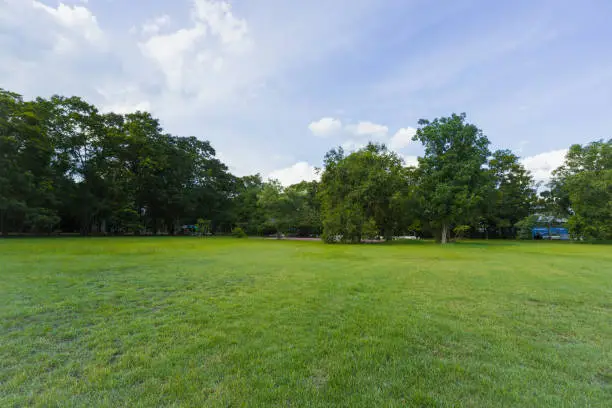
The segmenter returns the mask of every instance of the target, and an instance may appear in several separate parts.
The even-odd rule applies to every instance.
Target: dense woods
[[[78,97],[25,100],[17,94],[0,89],[0,230],[3,236],[11,233],[150,234],[175,234],[181,232],[181,226],[204,220],[212,233],[228,233],[238,227],[251,235],[290,234],[301,236],[321,236],[328,242],[360,242],[364,239],[410,234],[436,237],[441,243],[457,237],[515,238],[528,217],[538,213],[565,219],[574,238],[612,239],[612,140],[572,146],[562,167],[556,170],[549,185],[539,187],[516,155],[507,150],[490,151],[490,141],[475,125],[468,123],[464,114],[420,122],[414,140],[423,143],[425,152],[417,167],[406,166],[400,156],[381,145],[371,144],[355,152],[348,153],[337,147],[326,154],[320,182],[303,182],[286,188],[273,180],[264,181],[260,175],[237,177],[218,159],[210,143],[196,137],[175,136],[164,131],[156,118],[145,112],[122,115],[102,112]]]

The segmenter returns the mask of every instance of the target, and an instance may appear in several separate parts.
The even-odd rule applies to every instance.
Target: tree
[[[423,230],[420,218],[420,214],[422,207],[422,201],[418,192],[419,180],[419,170],[414,167],[404,167],[399,175],[401,179],[396,190],[391,197],[390,205],[391,217],[393,221],[393,235],[399,235],[414,234]]]
[[[431,122],[422,118],[419,122],[419,127],[413,140],[421,142],[425,148],[425,156],[419,159],[420,183],[420,193],[423,198],[423,215],[439,232],[440,241],[446,244],[452,224],[470,224],[477,218],[478,210],[485,198],[487,187],[487,174],[483,169],[489,155],[489,141],[475,125],[466,123],[466,114],[454,115],[448,117],[438,118]]]
[[[273,229],[277,236],[277,238],[280,238],[282,233],[286,231],[290,224],[289,217],[289,210],[290,204],[284,192],[282,185],[276,180],[272,180],[266,183],[265,183],[258,197],[258,204],[264,214],[265,222]]]
[[[386,239],[391,239],[395,225],[393,209],[399,207],[394,201],[398,192],[402,191],[406,181],[403,161],[396,153],[388,151],[385,146],[370,143],[364,148],[346,156],[341,148],[329,152],[325,158],[325,167],[320,185],[321,211],[324,239],[328,242],[335,242],[339,236],[343,242],[359,243],[363,236],[365,227],[371,232],[374,223],[378,233],[383,235]]]
[[[261,233],[265,222],[265,214],[258,204],[258,197],[264,185],[260,175],[254,175],[235,178],[233,183],[231,205],[229,212],[229,216],[233,225],[241,226],[248,234],[257,234]]]
[[[318,192],[319,183],[315,181],[308,182],[304,181],[297,184],[287,187],[284,192],[288,201],[287,214],[289,227],[292,232],[299,236],[308,236],[321,234],[320,199],[319,201]]]
[[[363,238],[420,232],[434,235],[445,243],[453,230],[457,237],[476,227],[499,237],[513,237],[521,220],[535,211],[559,218],[569,218],[568,224],[573,236],[591,239],[608,239],[612,238],[611,141],[572,146],[562,167],[556,170],[548,189],[536,200],[533,178],[511,151],[501,150],[489,155],[489,141],[476,126],[467,123],[464,114],[420,122],[414,139],[423,142],[425,153],[417,167],[406,167],[400,157],[382,145],[372,143],[348,155],[339,147],[326,154],[320,182],[302,182],[285,188],[275,181],[264,183],[259,175],[235,177],[217,157],[211,143],[193,136],[183,137],[165,132],[158,119],[146,111],[123,114],[103,113],[82,98],[57,96],[26,101],[20,95],[0,89],[0,233],[50,232],[56,229],[84,234],[163,233],[174,234],[181,224],[193,225],[198,219],[206,220],[203,231],[230,232],[237,227],[251,234],[271,233],[304,236],[322,235],[327,242],[361,242]]]
[[[471,226],[467,225],[459,225],[452,229],[456,237],[455,238],[456,240],[460,240],[464,238],[471,228]]]
[[[525,240],[533,239],[533,235],[532,230],[538,225],[539,217],[538,215],[530,215],[518,221],[515,226],[518,230],[517,238]]]
[[[41,233],[49,233],[53,232],[54,227],[60,223],[60,217],[52,210],[44,208],[37,209],[29,209],[26,219],[31,231]]]
[[[9,229],[20,231],[26,226],[28,214],[31,218],[35,212],[46,213],[49,207],[54,204],[54,186],[50,166],[53,154],[53,147],[47,133],[41,124],[43,116],[41,106],[34,102],[24,102],[20,95],[0,89],[0,233],[7,236]]]
[[[530,173],[520,162],[520,158],[508,150],[499,150],[494,152],[488,163],[489,170],[492,180],[490,198],[486,203],[485,217],[487,226],[491,225],[495,226],[497,235],[501,237],[515,237],[514,226],[518,221],[526,217],[531,213],[536,201],[536,192],[535,183]]]
[[[572,236],[593,239],[612,239],[612,139],[606,142],[602,140],[590,143],[584,146],[578,145],[571,146],[567,154],[564,164],[555,171],[551,186],[552,190],[569,202],[567,212],[571,214],[568,223]]]
[[[26,102],[18,95],[0,89],[0,215],[0,230],[4,233],[34,228],[45,220],[54,221],[56,216],[61,218],[60,227],[68,231],[115,233],[150,231],[154,233],[164,231],[172,234],[181,221],[192,223],[201,215],[211,220],[212,227],[230,231],[232,226],[232,199],[235,194],[236,179],[217,158],[210,143],[193,137],[179,137],[165,133],[156,118],[144,111],[121,115],[111,113],[101,114],[96,107],[79,98],[58,96]]]

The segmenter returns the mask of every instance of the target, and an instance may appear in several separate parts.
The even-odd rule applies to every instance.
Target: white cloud
[[[342,129],[342,123],[339,119],[335,119],[331,117],[324,117],[318,121],[310,123],[308,127],[312,133],[316,136],[323,137],[327,137],[335,135],[339,133]]]
[[[143,24],[141,28],[141,33],[146,36],[149,35],[158,34],[161,29],[169,24],[171,20],[168,15],[163,15],[148,21]]]
[[[368,121],[360,121],[355,124],[351,124],[343,125],[340,119],[336,119],[332,117],[324,117],[317,121],[309,124],[309,129],[315,136],[324,137],[336,136],[341,135],[348,136],[347,140],[341,144],[342,149],[350,151],[357,150],[367,145],[366,141],[387,142],[389,128],[386,126]]]
[[[341,144],[341,147],[346,151],[355,151],[363,148],[368,144],[360,140],[347,140]]]
[[[111,35],[100,28],[97,17],[85,5],[68,5],[64,1],[55,6],[45,5],[42,1],[2,0],[0,6],[0,59],[3,63],[0,67],[0,75],[4,87],[22,94],[28,98],[39,96],[47,97],[53,94],[61,94],[67,96],[78,95],[93,103],[99,103],[91,89],[107,81],[118,81],[122,68],[112,50],[108,47]]]
[[[204,26],[199,25],[189,29],[182,29],[170,34],[153,36],[140,45],[144,55],[156,61],[164,74],[169,88],[174,91],[182,91],[183,77],[185,73],[187,64],[186,59],[189,58],[188,52],[193,49],[198,39],[205,35],[206,31]]]
[[[194,3],[195,8],[193,13],[194,19],[207,25],[212,35],[219,37],[222,43],[242,46],[249,42],[248,33],[248,28],[246,20],[235,17],[232,12],[230,4],[226,1],[195,0]]]
[[[269,179],[277,179],[282,185],[287,186],[298,183],[302,181],[311,181],[320,179],[320,175],[316,173],[316,168],[308,163],[301,161],[303,162],[298,162],[289,167],[271,172],[268,176]]]
[[[394,135],[390,137],[388,127],[384,125],[375,123],[368,121],[360,121],[354,124],[350,124],[343,126],[340,120],[328,117],[312,123],[308,126],[312,133],[318,136],[328,136],[342,134],[350,136],[340,146],[347,151],[353,151],[358,150],[366,146],[367,142],[377,142],[384,143],[392,150],[396,151],[406,148],[412,141],[412,137],[416,134],[416,129],[412,127],[401,128]]]
[[[149,112],[151,108],[151,104],[147,101],[141,101],[133,104],[127,103],[123,104],[117,103],[102,106],[101,110],[104,112],[111,112],[119,114],[123,114],[134,113],[138,111]]]
[[[104,112],[113,112],[119,114],[133,113],[137,111],[150,111],[152,106],[150,102],[140,95],[136,87],[132,86],[116,86],[116,85],[97,89],[97,93],[103,97],[106,102],[101,105],[100,109]]]
[[[532,156],[523,158],[521,161],[525,168],[531,171],[536,181],[548,181],[551,177],[553,171],[557,168],[562,165],[565,159],[568,149],[560,149],[542,153]]]
[[[406,165],[407,166],[418,167],[418,156],[410,155],[405,155],[403,156],[402,156]]]
[[[362,121],[354,125],[350,125],[346,126],[346,130],[356,136],[361,137],[373,137],[378,139],[386,137],[389,130],[387,126],[382,125],[367,121]]]
[[[359,22],[371,15],[370,11],[378,8],[377,2],[366,0],[358,4],[345,0],[329,4],[321,0],[296,4],[273,0],[264,7],[250,2],[233,2],[229,0],[191,0],[171,5],[164,3],[133,8],[132,1],[120,6],[125,13],[120,20],[114,21],[108,1],[85,3],[80,0],[0,0],[0,58],[3,62],[0,72],[4,87],[22,93],[27,98],[56,94],[80,96],[105,111],[128,112],[144,108],[160,119],[165,129],[173,134],[192,135],[208,140],[240,174],[259,172],[267,174],[297,160],[287,158],[295,150],[295,140],[275,136],[282,134],[289,135],[315,107],[301,105],[303,100],[293,96],[294,86],[302,86],[303,72],[352,47],[364,35]],[[301,151],[305,160],[320,158],[321,152]],[[284,160],[272,160],[273,153],[281,154]],[[130,25],[134,27],[133,36],[125,32]],[[346,132],[339,122],[339,133]]]
[[[396,150],[402,149],[408,146],[412,141],[413,136],[416,134],[416,129],[411,127],[402,128],[396,132],[390,140],[389,145],[391,149]]]
[[[143,55],[155,61],[164,78],[169,91],[177,93],[183,93],[194,96],[199,100],[217,104],[223,98],[241,93],[243,87],[248,86],[257,71],[253,65],[249,66],[253,72],[246,71],[249,61],[245,58],[253,49],[253,42],[248,33],[247,21],[234,16],[228,1],[192,0],[191,25],[166,34],[155,34],[139,43]]]
[[[60,2],[57,8],[51,7],[37,1],[33,0],[31,4],[33,8],[41,10],[49,14],[61,26],[75,34],[82,35],[88,41],[92,43],[102,43],[104,35],[98,24],[97,19],[87,7],[76,5],[70,6]],[[59,41],[68,41],[67,37],[61,36]],[[64,44],[61,48],[65,48]]]

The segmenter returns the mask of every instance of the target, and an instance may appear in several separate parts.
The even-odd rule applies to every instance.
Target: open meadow
[[[354,246],[255,239],[160,238],[90,238],[0,240],[0,406],[71,407],[162,406],[185,407],[220,406],[366,407],[385,406],[445,407],[450,406],[597,407],[612,406],[612,246],[552,242],[478,241],[440,246],[426,242]]]

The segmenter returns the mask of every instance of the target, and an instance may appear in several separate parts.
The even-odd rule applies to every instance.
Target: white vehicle
[[[415,235],[407,235],[405,236],[397,236],[392,239],[396,240],[417,240],[420,238]]]

